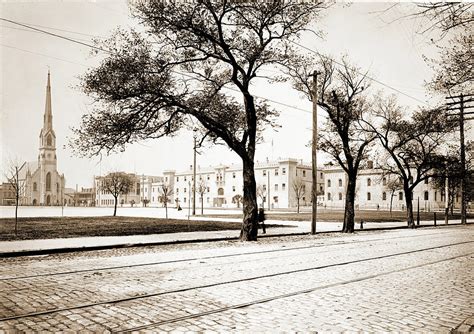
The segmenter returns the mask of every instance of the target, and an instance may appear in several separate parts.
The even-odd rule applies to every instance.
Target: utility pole
[[[465,109],[472,108],[474,107],[474,105],[469,106],[465,106],[465,103],[473,102],[474,94],[465,95],[461,94],[460,95],[447,97],[446,99],[450,99],[454,101],[446,103],[448,106],[447,111],[459,110],[459,113],[451,114],[448,113],[448,115],[453,116],[459,116],[460,140],[460,144],[461,180],[461,184],[460,188],[461,194],[461,224],[466,224],[467,220],[467,201],[466,190],[467,186],[466,169],[465,144],[464,133],[464,123],[466,114],[474,114],[474,112],[465,112]],[[466,96],[468,99],[464,100]]]
[[[270,199],[270,168],[267,173],[267,199],[268,207],[268,211],[270,211],[271,200]]]
[[[312,206],[312,213],[311,234],[315,235],[316,231],[317,205],[317,134],[317,80],[318,72],[314,71],[312,75],[313,79],[312,96],[312,105],[313,103],[312,112],[312,188],[311,192]]]
[[[193,196],[192,207],[192,215],[194,216],[196,213],[196,133],[194,133],[193,140],[194,138],[193,154],[194,152],[193,165],[193,188],[192,192]]]

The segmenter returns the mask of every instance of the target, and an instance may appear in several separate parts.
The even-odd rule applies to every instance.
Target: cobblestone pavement
[[[448,332],[474,313],[474,277],[472,272],[474,255],[474,228],[457,226],[434,229],[363,232],[352,235],[340,234],[269,239],[253,243],[226,242],[110,250],[46,256],[4,259],[0,260],[0,330],[41,331],[82,330],[99,332],[144,331],[185,332],[189,331],[242,332],[333,331],[403,331]]]

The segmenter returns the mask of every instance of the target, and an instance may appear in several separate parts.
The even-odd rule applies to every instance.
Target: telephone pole
[[[193,160],[193,181],[192,192],[193,196],[192,205],[192,215],[195,216],[196,214],[196,133],[194,133],[193,140],[194,140],[193,151],[194,155]]]
[[[312,105],[313,103],[312,112],[312,187],[311,191],[312,207],[312,213],[311,234],[315,235],[316,231],[317,205],[317,193],[318,189],[317,184],[317,135],[318,137],[317,128],[317,80],[318,72],[314,71],[312,75],[313,79],[312,92]]]
[[[461,94],[457,96],[450,96],[445,99],[450,99],[453,101],[447,103],[447,111],[460,111],[457,113],[447,115],[453,116],[457,116],[459,121],[460,135],[460,144],[461,180],[461,184],[460,188],[461,194],[461,224],[466,224],[467,220],[467,201],[466,190],[467,186],[466,167],[465,146],[464,131],[464,127],[465,115],[470,114],[474,114],[474,112],[465,112],[465,109],[473,108],[474,105],[466,106],[465,104],[473,101],[474,94],[465,95]]]

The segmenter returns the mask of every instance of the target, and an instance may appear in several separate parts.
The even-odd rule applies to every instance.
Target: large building
[[[356,189],[355,205],[356,209],[389,210],[391,205],[393,210],[406,210],[405,195],[401,187],[390,186],[396,182],[390,182],[399,177],[395,175],[384,176],[381,170],[372,168],[367,168],[359,171],[357,180]],[[328,166],[324,170],[325,181],[324,184],[324,205],[326,208],[343,209],[345,204],[345,195],[347,180],[347,174],[339,167]],[[432,178],[428,178],[415,187],[413,193],[413,206],[416,210],[419,203],[421,211],[433,211],[444,210],[445,204],[445,200],[444,191],[439,190],[434,187]],[[460,196],[456,195],[454,202],[454,207],[460,207]]]
[[[294,182],[298,179],[305,184],[304,191],[300,199],[300,205],[306,205],[310,203],[311,184],[311,165],[295,159],[286,158],[274,161],[256,162],[254,167],[257,186],[260,195],[257,199],[259,205],[268,208],[281,208],[296,207],[297,201],[293,187]],[[243,193],[243,170],[241,165],[218,165],[204,168],[197,166],[196,171],[196,206],[200,208],[202,200],[204,207],[222,207],[235,208],[239,207]],[[174,197],[176,202],[183,206],[188,206],[192,200],[193,170],[191,165],[188,170],[175,173],[174,178]],[[323,174],[318,171],[318,189],[323,190]],[[202,199],[200,190],[202,190]]]
[[[51,94],[50,73],[48,72],[46,91],[46,98],[43,125],[39,137],[39,152],[37,161],[27,163],[22,170],[22,174],[21,181],[24,185],[22,200],[22,205],[61,205],[65,200],[64,190],[65,188],[65,177],[57,171],[56,136],[53,127],[53,122],[51,98]]]

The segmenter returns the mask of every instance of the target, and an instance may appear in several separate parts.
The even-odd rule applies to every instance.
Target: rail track
[[[82,274],[89,272],[95,272],[116,270],[141,267],[154,266],[168,264],[199,261],[223,258],[230,258],[249,255],[257,255],[301,250],[306,249],[310,249],[355,244],[361,244],[380,241],[387,241],[387,238],[376,238],[368,240],[361,240],[346,242],[337,242],[326,244],[311,245],[307,246],[292,247],[258,251],[256,252],[242,252],[229,254],[215,255],[211,256],[193,257],[181,259],[148,262],[128,265],[107,266],[76,270],[65,271],[19,276],[0,277],[0,282],[5,281],[23,280],[43,277],[47,277]],[[420,235],[392,237],[389,240],[413,238],[417,238],[435,235],[440,235],[439,231],[438,233],[429,233]]]
[[[344,266],[365,262],[430,251],[466,244],[474,243],[474,240],[446,244],[406,251],[340,262],[291,270],[282,271],[263,275],[257,275],[243,278],[193,286],[172,290],[144,294],[122,298],[111,299],[88,303],[67,307],[52,309],[0,318],[0,322],[23,319],[23,318],[43,316],[65,311],[70,311],[80,309],[89,308],[101,305],[111,305],[131,301],[166,295],[175,294],[195,290],[215,287],[237,283],[253,281],[280,276],[313,271],[335,267]],[[174,319],[147,324],[146,326],[138,326],[126,329],[125,332],[145,329],[155,327],[165,323],[178,321],[198,317],[209,314],[221,312],[231,309],[235,309],[266,302],[277,299],[296,295],[327,288],[351,283],[376,277],[390,274],[458,258],[472,255],[474,252],[472,252],[418,265],[361,277],[351,280],[311,288],[292,292],[271,297],[255,300],[248,303],[238,304],[216,309],[211,311],[198,313],[184,317],[178,317]],[[273,250],[276,251],[298,249],[297,247],[294,248]],[[249,255],[255,253],[246,253],[243,255]],[[322,247],[320,245],[312,247]]]

